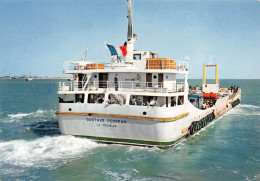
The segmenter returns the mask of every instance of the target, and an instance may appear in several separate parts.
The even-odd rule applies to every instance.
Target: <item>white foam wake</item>
[[[254,116],[259,116],[260,114],[260,108],[259,106],[249,105],[241,104],[237,106],[226,114],[229,115],[239,115],[252,116],[256,115]]]
[[[238,105],[242,108],[249,108],[256,109],[260,109],[260,106],[250,105],[242,104]]]
[[[40,116],[44,114],[45,113],[49,112],[53,112],[53,110],[39,110],[41,109],[37,110],[36,112],[28,113],[22,113],[12,114],[8,114],[7,116],[12,119],[20,119],[24,117],[33,116]]]
[[[10,123],[10,122],[19,121],[24,118],[29,117],[43,117],[52,115],[54,112],[54,110],[39,110],[41,109],[37,110],[36,112],[26,113],[9,114],[8,113],[7,118],[3,119],[3,122]]]
[[[24,140],[16,140],[5,142],[0,142],[0,164],[7,164],[24,167],[49,167],[57,165],[57,163],[63,163],[69,160],[78,158],[88,153],[91,149],[104,145],[93,142],[87,139],[81,138],[77,138],[73,136],[68,136],[62,135],[64,136],[50,137],[45,137],[30,141]]]
[[[20,113],[16,114],[8,114],[8,118],[9,117],[12,119],[18,119],[32,115],[34,113]]]

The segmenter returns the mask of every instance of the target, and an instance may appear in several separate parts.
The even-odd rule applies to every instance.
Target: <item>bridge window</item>
[[[134,54],[133,57],[134,60],[141,60],[141,54]]]
[[[180,105],[184,104],[184,96],[178,96],[178,105]]]
[[[64,94],[58,97],[59,101],[59,103],[74,103],[75,98],[75,94]]]
[[[75,102],[78,103],[84,103],[84,99],[85,95],[83,94],[75,94]]]
[[[176,105],[176,97],[174,96],[175,97],[171,97],[170,104],[171,102],[171,107],[177,106]]]
[[[126,103],[126,96],[123,94],[109,94],[107,102],[109,104],[118,104],[122,105]]]
[[[89,94],[88,97],[88,103],[95,103],[100,104],[104,102],[104,100],[105,94]]]
[[[133,95],[131,96],[130,97],[130,102],[129,104],[131,105],[144,106],[161,107],[165,104],[165,97],[149,96],[143,96]]]

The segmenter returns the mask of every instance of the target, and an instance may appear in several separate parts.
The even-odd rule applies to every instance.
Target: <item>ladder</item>
[[[83,81],[84,84],[83,91],[85,90],[88,83],[92,75],[92,73],[90,74],[87,75],[89,76],[85,75],[84,74]]]
[[[125,95],[121,94],[111,94],[114,99],[114,101],[118,104],[120,104],[120,100],[122,100],[122,104],[126,104],[125,103],[126,98]]]

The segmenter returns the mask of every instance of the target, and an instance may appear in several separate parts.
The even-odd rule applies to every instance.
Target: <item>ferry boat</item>
[[[134,43],[138,37],[133,33],[131,0],[128,0],[128,26],[127,39],[124,45],[120,47],[122,54],[112,45],[106,44],[106,48],[110,53],[110,62],[105,64],[85,60],[86,50],[81,61],[66,62],[64,68],[64,73],[68,74],[72,74],[73,80],[66,82],[59,82],[57,93],[59,97],[58,109],[57,114],[61,134],[80,136],[88,138],[98,142],[144,146],[151,147],[168,148],[173,146],[177,143],[200,130],[219,116],[239,104],[241,99],[241,91],[239,87],[223,88],[219,88],[218,73],[218,65],[214,64],[204,65],[202,89],[194,88],[188,86],[188,63],[167,58],[161,58],[157,53],[150,51],[140,51],[134,50]],[[214,84],[206,84],[206,67],[216,67],[216,78]],[[179,76],[183,78],[179,82]]]
[[[25,79],[27,80],[25,81],[32,81],[33,79],[29,77]]]

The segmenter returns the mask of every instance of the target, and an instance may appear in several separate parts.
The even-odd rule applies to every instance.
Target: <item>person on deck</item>
[[[172,97],[171,100],[171,107],[176,106],[176,103],[175,98]]]
[[[118,91],[118,74],[116,74],[114,79],[115,87],[115,91]]]
[[[202,105],[202,109],[205,110],[206,108],[206,102],[204,101]]]
[[[98,103],[102,103],[103,101],[103,100],[99,95],[98,97]]]
[[[154,106],[155,104],[155,102],[152,98],[150,101],[150,106]]]
[[[140,98],[137,102],[137,105],[142,105],[142,102]]]
[[[160,107],[159,103],[157,102],[159,101],[155,101],[154,107]]]

